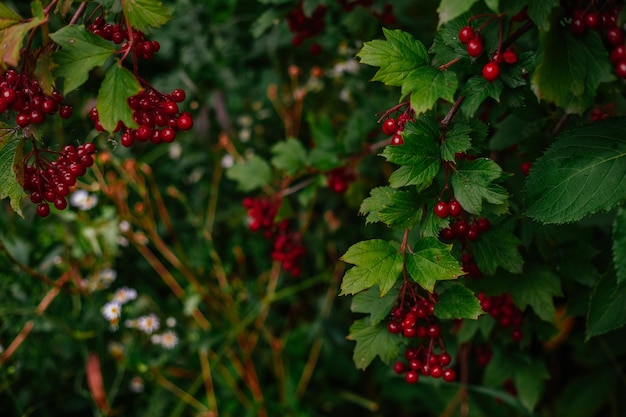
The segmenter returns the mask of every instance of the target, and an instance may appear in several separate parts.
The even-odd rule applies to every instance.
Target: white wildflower
[[[179,340],[175,332],[171,330],[167,330],[160,335],[160,345],[167,349],[172,349],[177,345]]]
[[[78,189],[71,194],[70,199],[70,204],[75,207],[79,209],[84,211],[89,210],[97,204],[98,200],[97,196],[89,194],[86,190]]]
[[[113,300],[119,304],[122,305],[128,302],[137,298],[137,292],[135,289],[127,287],[120,288],[114,293]]]
[[[171,144],[170,145],[168,149],[168,154],[170,158],[176,160],[180,158],[182,154],[182,147],[179,143],[175,142]]]
[[[122,307],[117,301],[112,301],[105,304],[102,309],[102,313],[105,319],[110,322],[116,320],[118,320],[121,314]]]
[[[222,167],[227,168],[229,168],[233,166],[234,164],[234,159],[233,155],[229,154],[225,154],[222,158],[221,163]]]
[[[137,319],[137,325],[138,329],[146,333],[147,334],[151,334],[155,331],[159,329],[160,323],[158,318],[153,314],[151,314],[142,316]]]

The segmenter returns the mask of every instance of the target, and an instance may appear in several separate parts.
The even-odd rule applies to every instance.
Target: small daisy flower
[[[121,314],[121,306],[117,301],[112,301],[105,304],[102,309],[102,313],[106,320],[110,321],[110,322],[114,320],[118,320]]]
[[[177,345],[179,340],[176,334],[176,333],[171,330],[166,331],[160,335],[160,343],[164,348],[168,349],[172,349]]]
[[[120,288],[114,293],[113,300],[119,304],[122,305],[128,302],[137,298],[137,292],[135,289],[127,287]]]
[[[159,329],[159,324],[160,326],[159,319],[154,314],[150,314],[139,317],[137,321],[137,325],[138,329],[146,333],[147,334],[151,334],[155,331]]]
[[[108,268],[101,270],[98,275],[98,278],[104,287],[104,288],[108,288],[108,286],[114,282],[117,277],[117,273],[115,270]]]
[[[97,196],[89,194],[87,191],[80,189],[73,192],[70,197],[70,204],[75,207],[79,209],[84,211],[89,210],[97,204],[98,200]]]

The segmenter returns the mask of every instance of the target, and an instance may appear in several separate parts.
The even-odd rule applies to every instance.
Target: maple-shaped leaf
[[[381,154],[388,161],[401,166],[399,169],[393,172],[389,180],[392,187],[396,188],[411,185],[416,185],[419,191],[429,187],[441,167],[440,152],[434,138],[428,134],[416,124],[412,123],[407,123],[403,132],[404,144],[400,146],[387,146]]]
[[[137,128],[137,123],[132,119],[133,112],[128,103],[128,98],[139,93],[142,89],[133,73],[120,65],[113,64],[106,72],[98,94],[97,107],[100,122],[103,128],[109,132],[113,132],[120,121],[126,126],[132,128]]]
[[[447,245],[441,242],[437,238],[431,237],[427,237],[419,239],[406,256],[406,268],[414,281],[427,291],[433,292],[435,283],[441,280],[450,280],[455,279],[464,274],[463,270],[456,259],[451,254],[452,245]]]
[[[503,205],[507,204],[508,198],[508,192],[502,186],[495,184],[506,177],[498,164],[492,160],[487,158],[480,158],[472,161],[462,160],[458,162],[456,168],[451,177],[451,183],[454,190],[454,196],[458,200],[465,211],[474,214],[479,215],[482,210],[483,201],[496,205]]]
[[[481,306],[480,302],[476,297],[472,291],[459,282],[445,282],[446,286],[442,285],[437,287],[438,296],[434,312],[435,316],[441,319],[460,319],[464,318],[471,319],[476,319],[481,315],[485,313]]]
[[[272,175],[272,170],[270,165],[261,157],[257,155],[252,155],[252,156],[243,161],[239,161],[227,170],[226,177],[237,182],[240,190],[244,192],[248,192],[265,185],[270,182]]]
[[[372,79],[374,81],[380,81],[387,85],[400,87],[410,72],[420,67],[428,65],[430,60],[427,50],[424,45],[409,34],[400,30],[392,30],[383,28],[384,37],[388,40],[374,40],[364,43],[363,47],[357,55],[363,64],[380,67]]]
[[[56,76],[61,77],[65,79],[63,89],[64,95],[77,88],[87,81],[89,75],[89,71],[95,67],[103,65],[110,56],[115,52],[115,48],[109,42],[87,30],[83,25],[68,25],[51,34],[50,37],[58,44],[62,46],[62,49],[54,55],[54,60],[58,65],[54,72]]]
[[[454,72],[446,70],[443,71],[429,66],[422,66],[410,72],[402,84],[401,92],[403,97],[410,96],[410,101],[411,107],[416,114],[420,114],[432,109],[435,104],[441,99],[451,102],[454,101],[454,95],[458,86],[458,79]]]
[[[270,149],[273,155],[271,162],[275,167],[286,172],[289,175],[293,175],[307,165],[307,155],[306,150],[300,141],[294,138],[290,138],[285,141],[278,142]]]
[[[450,161],[455,161],[455,153],[466,153],[472,146],[471,136],[472,130],[468,123],[455,123],[446,133],[445,139],[441,145],[441,156],[443,160]]]
[[[454,19],[459,16],[468,11],[478,0],[442,0],[437,10],[439,14],[439,23],[440,25]]]
[[[171,17],[169,10],[163,6],[161,1],[155,0],[124,0],[122,3],[123,11],[130,24],[130,26],[145,33],[149,32],[154,28],[162,27]]]
[[[554,323],[555,317],[554,297],[562,296],[560,281],[559,277],[547,268],[543,266],[531,265],[523,271],[524,272],[513,280],[509,289],[514,302],[522,311],[529,305],[542,320]]]
[[[389,332],[386,325],[379,323],[375,325],[371,325],[368,318],[364,318],[355,321],[350,328],[347,339],[357,342],[352,356],[357,369],[365,370],[375,357],[379,356],[383,362],[387,363],[396,358],[400,350],[401,340],[398,336]]]
[[[9,66],[17,67],[20,61],[23,42],[28,33],[35,28],[45,23],[47,20],[43,13],[43,8],[40,1],[36,0],[31,3],[32,18],[23,20],[20,16],[4,5],[0,4],[0,40],[2,59],[1,67]]]
[[[610,210],[626,197],[626,116],[597,121],[592,124],[563,132],[541,157],[534,162],[525,186],[528,216],[543,223],[563,223],[575,221],[601,210]]]
[[[523,259],[519,251],[519,247],[521,243],[517,237],[503,228],[493,228],[482,233],[479,239],[472,243],[472,246],[476,262],[481,271],[488,275],[494,275],[498,267],[500,267],[512,273],[518,274],[522,272],[523,263]]]
[[[394,304],[396,302],[399,291],[398,285],[396,286],[390,291],[381,297],[378,286],[374,286],[365,291],[360,292],[353,297],[350,308],[352,312],[369,314],[368,318],[371,325],[375,325],[384,319],[389,315]]]
[[[498,79],[491,82],[487,81],[483,76],[477,76],[469,79],[461,90],[459,94],[466,97],[465,98],[461,106],[462,113],[468,118],[473,118],[481,104],[488,98],[492,98],[497,102],[499,102],[503,87],[502,81]]]
[[[422,210],[418,206],[417,194],[414,190],[406,191],[402,191],[389,187],[378,187],[371,190],[369,197],[364,200],[360,208],[360,214],[367,214],[366,223],[381,221],[393,228],[405,229],[413,227],[419,222]]]
[[[11,206],[16,213],[23,217],[21,206],[22,199],[25,195],[23,188],[17,180],[15,170],[16,166],[22,167],[22,157],[24,141],[16,138],[14,129],[10,129],[8,125],[0,124],[0,199],[9,198]]]
[[[614,80],[613,68],[609,60],[608,53],[599,34],[594,31],[588,31],[582,36],[572,34],[568,27],[554,24],[549,32],[540,32],[540,44],[538,62],[532,80],[533,90],[538,98],[554,104],[564,109],[566,113],[581,113],[592,105],[596,97],[597,88],[601,83]]]
[[[394,242],[390,242],[378,239],[373,239],[359,242],[351,246],[341,258],[341,261],[355,265],[345,273],[341,286],[341,295],[354,294],[371,287],[375,285],[379,285],[381,295],[385,295],[393,286],[402,270],[403,266],[403,258],[399,251],[398,244]]]

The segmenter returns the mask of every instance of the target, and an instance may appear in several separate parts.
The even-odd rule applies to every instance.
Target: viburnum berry
[[[618,62],[615,66],[615,71],[619,78],[626,79],[626,60],[625,60]]]
[[[437,217],[442,218],[442,219],[447,217],[449,213],[449,204],[443,201],[438,201],[434,207],[434,212]]]
[[[626,61],[626,47],[623,45],[619,45],[612,49],[612,50],[610,54],[610,59],[612,63],[616,64],[622,61]]]
[[[617,46],[618,45],[623,45],[624,41],[624,35],[622,30],[618,27],[615,27],[607,31],[606,36],[607,42],[613,45]]]
[[[183,131],[187,131],[191,129],[193,126],[193,120],[191,114],[187,112],[184,112],[180,114],[176,123],[178,128],[179,129]]]
[[[419,378],[419,375],[417,371],[411,370],[412,371],[408,371],[405,375],[405,378],[406,382],[410,384],[414,384],[418,382]]]
[[[468,44],[476,35],[476,34],[474,30],[471,26],[466,26],[462,28],[461,28],[459,32],[459,41],[464,44]]]
[[[521,171],[523,175],[527,176],[528,175],[531,168],[531,163],[529,162],[522,162],[520,168]],[[626,75],[626,62],[624,62],[624,69]]]
[[[456,200],[451,200],[448,204],[449,211],[449,215],[453,217],[457,217],[461,215],[463,210],[461,204]]]
[[[588,28],[593,29],[597,28],[600,25],[601,21],[600,15],[596,12],[589,12],[584,18],[585,23]]]
[[[572,33],[579,35],[584,34],[587,30],[588,29],[586,23],[584,19],[580,17],[577,17],[573,18],[570,24],[570,29]]]
[[[456,379],[456,372],[452,369],[447,369],[443,371],[443,379],[447,382],[454,382]]]
[[[469,55],[470,56],[475,58],[481,55],[483,51],[483,44],[482,40],[480,36],[475,36],[474,38],[470,40],[467,44],[467,51]]]
[[[404,141],[402,136],[400,133],[396,133],[391,139],[391,145],[396,146],[398,146],[404,144]]]
[[[398,126],[397,120],[394,118],[387,118],[383,123],[381,128],[383,133],[386,135],[392,135],[396,133]]]
[[[37,215],[40,217],[47,217],[50,213],[50,208],[48,204],[43,202],[37,206]]]
[[[445,366],[449,365],[451,362],[451,358],[450,354],[446,352],[442,352],[439,356],[439,361],[440,365]]]
[[[485,79],[486,80],[490,82],[494,81],[498,78],[500,73],[500,69],[498,65],[494,62],[490,62],[486,64],[485,64],[482,70],[482,74]]]
[[[396,374],[400,375],[404,374],[405,371],[406,373],[406,365],[405,363],[401,361],[398,361],[394,363],[393,369]]]
[[[503,61],[507,63],[508,64],[513,64],[517,63],[518,59],[517,54],[513,51],[509,49],[507,49],[503,54]]]

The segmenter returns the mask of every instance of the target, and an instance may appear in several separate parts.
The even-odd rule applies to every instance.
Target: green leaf
[[[367,290],[360,292],[354,296],[351,302],[351,311],[357,313],[362,313],[369,314],[369,321],[370,325],[374,325],[380,322],[388,316],[397,298],[399,291],[400,290],[396,287],[383,296],[381,297],[378,286],[373,286]]]
[[[451,179],[451,183],[454,190],[454,196],[461,204],[464,210],[473,214],[479,215],[482,211],[483,201],[496,205],[504,205],[508,204],[508,192],[501,186],[494,183],[504,178],[504,173],[498,164],[492,160],[487,158],[480,158],[472,161],[462,160],[458,162],[457,168],[453,173]]]
[[[626,117],[598,121],[587,126],[566,131],[553,143],[543,156],[535,162],[525,185],[528,216],[543,223],[563,223],[575,221],[601,210],[608,210],[616,206],[626,195]]]
[[[403,132],[404,144],[400,146],[387,146],[381,154],[388,161],[402,166],[392,174],[389,181],[392,187],[397,188],[409,185],[416,185],[419,191],[429,187],[441,167],[440,153],[436,141],[431,136],[425,135],[423,131],[417,128],[415,124],[408,123]]]
[[[470,135],[472,130],[468,124],[464,123],[455,123],[450,130],[446,133],[446,137],[441,146],[441,155],[443,160],[450,161],[455,161],[455,153],[464,153],[470,149],[472,145]]]
[[[99,90],[97,102],[97,108],[100,122],[103,128],[109,132],[113,132],[120,121],[126,126],[132,128],[138,126],[132,117],[132,110],[128,104],[128,98],[139,93],[142,89],[132,72],[120,66],[114,64],[106,71],[104,79]]]
[[[441,0],[438,10],[439,16],[439,23],[440,25],[454,19],[459,16],[468,11],[478,0]]]
[[[23,20],[21,16],[2,3],[0,3],[0,30],[5,29],[18,23]]]
[[[253,38],[257,39],[261,37],[268,29],[274,25],[274,22],[282,16],[277,10],[272,8],[266,10],[260,15],[256,19],[250,26],[250,32]]]
[[[555,316],[554,297],[562,296],[560,281],[559,277],[545,267],[534,265],[527,268],[520,276],[513,280],[509,290],[513,300],[518,307],[523,310],[529,305],[541,319],[548,322],[554,322]]]
[[[544,390],[545,380],[550,377],[549,373],[546,368],[544,363],[526,358],[526,360],[520,363],[520,366],[516,366],[513,377],[513,381],[517,390],[519,400],[526,410],[532,412],[537,404]]]
[[[413,191],[402,191],[389,187],[377,187],[371,191],[370,197],[366,198],[360,208],[360,214],[367,214],[366,223],[381,221],[393,228],[403,229],[412,227],[420,221],[421,214],[421,210],[418,206],[417,194]]]
[[[33,7],[33,16],[31,19],[23,20],[17,15],[11,12],[10,9],[3,7],[2,12],[6,19],[1,23],[6,26],[0,30],[0,45],[2,45],[2,66],[7,66],[17,67],[20,61],[23,42],[27,34],[33,29],[44,23],[44,16],[37,11],[37,6],[41,7],[39,0],[31,3]]]
[[[14,166],[21,163],[22,158],[18,156],[21,155],[24,143],[22,140],[11,138],[14,133],[8,130],[8,125],[0,126],[2,134],[0,138],[0,199],[9,198],[11,206],[16,213],[23,217],[21,206],[21,201],[25,194],[23,189],[17,180],[14,170]]]
[[[486,6],[494,12],[496,13],[499,12],[499,0],[484,0]]]
[[[150,32],[152,28],[158,28],[167,22],[171,17],[169,10],[163,6],[161,2],[156,0],[124,0],[122,3],[124,14],[132,27],[145,33]]]
[[[55,75],[65,79],[63,89],[64,95],[82,85],[88,78],[90,70],[95,67],[103,65],[108,58],[115,52],[115,48],[108,42],[102,38],[90,32],[83,25],[68,25],[49,35],[57,44],[61,45],[63,49],[54,55],[54,59],[58,66],[55,71]]]
[[[261,156],[253,155],[246,160],[234,164],[226,173],[227,178],[236,181],[240,190],[244,192],[248,192],[265,185],[270,182],[272,175],[272,171],[270,166]]]
[[[505,118],[500,122],[495,125],[495,134],[490,138],[489,148],[492,150],[503,150],[514,144],[523,143],[527,140],[540,134],[546,125],[546,121],[545,117],[538,117],[527,120],[529,115],[528,109],[524,109],[524,113],[514,113]],[[537,116],[534,112],[530,116]]]
[[[498,266],[512,273],[518,274],[522,272],[523,263],[523,259],[517,248],[522,244],[512,233],[501,228],[494,228],[482,233],[479,239],[472,243],[472,247],[474,251],[474,256],[479,269],[487,275],[494,275]]]
[[[363,64],[380,67],[372,79],[374,81],[380,81],[387,85],[400,87],[410,72],[420,67],[428,65],[430,60],[427,50],[424,45],[409,34],[400,30],[390,30],[383,27],[383,33],[387,40],[375,40],[366,42],[361,50],[357,55]]]
[[[559,0],[528,0],[528,7],[527,11],[528,15],[532,21],[536,24],[539,29],[543,31],[547,31],[550,27],[550,17],[554,9],[558,7],[560,3]]]
[[[538,63],[532,79],[533,89],[538,98],[561,107],[568,113],[581,113],[590,107],[595,99],[598,86],[603,82],[611,81],[615,79],[607,50],[603,46],[601,36],[594,31],[589,31],[583,36],[573,35],[567,26],[554,25],[549,32],[540,32],[540,43]]]
[[[480,315],[484,313],[479,301],[471,290],[457,282],[452,282],[447,284],[443,292],[439,292],[434,312],[435,316],[441,319],[460,319],[464,318],[471,319],[477,319]]]
[[[626,304],[624,301],[626,298],[626,283],[617,284],[615,275],[611,273],[607,273],[599,280],[590,297],[589,308],[587,316],[586,341],[592,337],[600,335],[624,326],[626,323]]]
[[[483,76],[477,76],[469,79],[465,85],[461,90],[460,95],[465,96],[465,98],[461,106],[461,110],[464,115],[469,118],[473,118],[483,101],[490,97],[499,103],[504,84],[498,79],[489,83]]]
[[[417,241],[414,247],[406,255],[406,268],[413,280],[428,292],[433,292],[434,288],[436,282],[442,280],[453,280],[464,274],[462,269],[458,262],[451,254],[452,245],[447,245],[441,242],[436,237],[426,237]]]
[[[378,284],[380,288],[381,295],[385,295],[393,286],[402,270],[403,266],[403,262],[402,255],[399,253],[397,244],[377,239],[370,240],[359,242],[351,246],[341,258],[345,262],[355,265],[345,273],[341,286],[341,295],[354,294]]]
[[[626,283],[626,208],[620,207],[617,212],[613,225],[613,240],[612,244],[613,260],[615,267],[617,278],[617,283],[619,284]]]
[[[454,101],[454,95],[458,86],[458,82],[456,74],[451,71],[444,71],[428,66],[422,66],[410,72],[407,77],[403,82],[401,91],[403,97],[410,96],[410,101],[411,107],[417,115],[430,110],[441,99],[451,102]]]
[[[567,384],[562,390],[554,402],[554,415],[573,417],[583,417],[599,415],[607,400],[611,395],[611,390],[607,390],[607,387],[614,386],[617,382],[615,373],[607,372],[605,368],[600,368],[569,380]]]
[[[307,160],[306,150],[299,140],[292,138],[290,138],[285,141],[276,143],[271,149],[271,153],[275,156],[271,159],[271,163],[277,168],[284,171],[289,175],[293,175],[294,174],[306,166]]]
[[[379,324],[372,326],[367,318],[363,318],[354,322],[346,339],[356,342],[353,358],[355,364],[357,368],[362,370],[366,369],[375,357],[379,356],[383,362],[388,363],[392,360],[397,357],[400,349],[400,338],[396,335],[390,333],[385,325]]]

